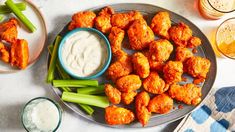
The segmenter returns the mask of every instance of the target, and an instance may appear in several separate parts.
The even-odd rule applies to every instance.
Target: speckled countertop
[[[235,12],[231,13],[219,20],[214,21],[206,20],[199,15],[197,8],[197,0],[123,0],[78,0],[31,0],[41,11],[45,18],[48,29],[48,40],[46,44],[47,45],[51,43],[55,36],[68,21],[69,21],[72,14],[77,11],[105,4],[128,2],[129,3],[133,2],[138,3],[146,3],[156,5],[167,9],[177,13],[187,18],[199,27],[208,37],[212,41],[217,27],[221,22],[230,17],[235,17]],[[55,99],[55,95],[45,82],[47,63],[46,59],[47,55],[47,50],[45,49],[39,60],[35,65],[24,71],[12,74],[0,74],[0,132],[21,132],[25,131],[20,122],[20,112],[25,103],[31,99],[40,96],[46,96]],[[115,129],[102,126],[90,122],[75,114],[69,109],[62,105],[64,110],[62,124],[58,131],[63,132],[93,132],[91,131],[100,132],[106,132],[113,131],[111,132],[132,131],[138,132],[167,131],[173,131],[179,122],[179,121],[150,128],[136,129],[129,129],[125,130],[121,129]],[[217,63],[218,67],[217,76],[214,86],[214,88],[225,86],[235,85],[235,61],[233,60],[217,57]]]

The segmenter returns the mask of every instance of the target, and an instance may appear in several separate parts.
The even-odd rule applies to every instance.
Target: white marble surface
[[[163,7],[182,15],[190,20],[195,24],[211,39],[211,36],[213,36],[217,26],[224,20],[227,18],[235,16],[235,12],[227,15],[223,18],[219,20],[213,21],[206,20],[199,15],[196,6],[196,0],[134,0],[96,0],[32,0],[40,9],[45,17],[48,28],[48,32],[49,38],[46,44],[50,44],[55,36],[70,19],[71,14],[77,11],[105,4],[128,2],[129,3],[133,2],[138,3],[147,3]],[[47,52],[45,49],[39,60],[34,66],[24,71],[12,74],[0,74],[0,132],[21,132],[25,131],[22,126],[20,120],[20,112],[25,103],[31,99],[40,96],[46,96],[55,99],[54,93],[50,90],[49,86],[45,83],[46,71],[46,60]],[[134,131],[139,132],[146,131],[173,131],[173,130],[179,122],[175,122],[170,124],[158,126],[150,128],[134,129],[130,129],[124,130],[109,128],[94,124],[76,115],[64,106],[62,106],[64,110],[62,124],[58,131],[65,132],[73,132],[77,131],[86,132],[94,131],[99,132],[106,132],[111,131],[115,132],[124,131]],[[235,60],[217,57],[217,63],[218,67],[217,76],[214,86],[216,88],[224,86],[228,86],[235,85]]]

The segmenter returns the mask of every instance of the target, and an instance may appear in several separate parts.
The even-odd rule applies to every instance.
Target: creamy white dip
[[[68,70],[77,76],[82,77],[86,77],[96,73],[102,68],[105,63],[106,59],[107,53],[105,46],[105,40],[99,36],[95,33],[88,31],[79,31],[70,36],[66,39],[62,48],[62,59],[64,64]]]
[[[43,131],[48,132],[52,132],[57,126],[60,120],[59,110],[58,109],[55,104],[52,103],[52,102],[45,99],[38,99],[31,102],[25,107],[23,115],[23,121],[24,125],[28,131],[33,132],[39,132]]]

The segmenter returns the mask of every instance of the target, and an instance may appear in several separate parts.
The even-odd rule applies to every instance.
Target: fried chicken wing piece
[[[104,33],[106,33],[110,32],[111,28],[112,28],[111,21],[111,17],[114,13],[114,10],[110,7],[106,7],[104,8],[100,11],[98,16],[95,18],[95,27],[100,31]]]
[[[207,75],[208,71],[209,73],[211,63],[210,62],[208,59],[197,56],[192,56],[194,57],[190,57],[185,63],[185,65],[187,73],[196,78],[201,79],[205,79]]]
[[[109,67],[106,72],[107,78],[111,79],[114,82],[116,82],[117,79],[123,76],[128,75],[133,71],[132,63],[131,60],[131,56],[130,56],[123,51],[117,51],[115,56],[116,60],[116,61],[112,63]]]
[[[92,28],[94,24],[94,22],[96,15],[94,12],[90,11],[85,11],[76,13],[72,16],[72,20],[69,25],[68,28],[70,30],[72,30],[76,28],[86,27],[88,28]]]
[[[183,70],[183,66],[182,62],[178,61],[168,61],[163,68],[163,70],[164,78],[167,84],[170,84],[180,82],[182,79]]]
[[[132,59],[133,67],[137,74],[138,75],[142,78],[146,78],[149,74],[150,72],[150,68],[149,64],[148,59],[146,56],[139,52],[137,52],[132,55]]]
[[[142,125],[144,127],[148,122],[151,116],[151,112],[148,111],[147,107],[149,103],[150,98],[148,93],[144,91],[140,92],[136,97],[135,102],[136,114],[139,121]]]
[[[127,109],[120,107],[114,106],[110,106],[105,108],[105,120],[107,124],[112,125],[119,125],[130,124],[133,120],[134,122],[135,117],[133,112]]]
[[[9,63],[10,59],[10,56],[8,47],[4,45],[4,44],[0,42],[0,58],[3,62],[8,63]]]
[[[112,7],[108,6],[105,7],[100,11],[98,15],[108,15],[112,16],[115,12]]]
[[[13,43],[11,44],[10,57],[11,55],[10,60],[10,62],[12,66],[16,66],[21,69],[25,69],[27,67],[29,59],[29,55],[28,42],[26,40],[22,39],[18,39]]]
[[[170,97],[177,100],[186,103],[184,104],[192,105],[196,105],[201,102],[201,97],[202,93],[201,92],[201,88],[197,86],[194,84],[188,83],[190,84],[186,84],[182,86],[181,86],[177,84],[175,84],[171,85],[169,90],[168,91]]]
[[[14,18],[12,18],[7,21],[8,22],[2,23],[0,25],[0,40],[5,40],[6,42],[13,43],[15,41],[16,41],[18,33],[17,28],[18,23],[16,19]]]
[[[131,12],[123,13],[117,13],[113,15],[112,14],[111,20],[112,26],[115,26],[122,29],[126,29],[129,28],[130,24],[135,20],[144,19],[141,13],[137,11],[129,11]]]
[[[163,61],[158,61],[152,60],[150,55],[149,50],[146,50],[141,52],[148,58],[149,65],[151,70],[160,71],[162,71],[163,67],[165,64],[165,62]]]
[[[202,44],[200,43],[202,43],[200,38],[192,36],[189,40],[187,46],[189,48],[194,48],[200,45]]]
[[[125,93],[123,92],[121,95],[121,99],[124,104],[128,105],[134,101],[134,97],[138,94],[137,93],[136,91],[133,91]]]
[[[162,93],[164,94],[161,94],[156,96],[152,99],[150,101],[148,105],[148,110],[151,112],[153,112],[161,114],[169,113],[170,111],[173,107],[173,99],[166,94]]]
[[[133,50],[142,50],[146,48],[148,48],[150,41],[151,43],[154,39],[154,34],[150,27],[147,24],[145,20],[135,20],[131,26],[129,28],[127,32],[129,40],[130,46]]]
[[[109,84],[105,84],[104,89],[105,87],[105,93],[109,100],[112,104],[119,104],[121,100],[121,93],[118,89],[113,87],[113,86]]]
[[[169,30],[171,26],[171,22],[169,13],[164,11],[161,11],[157,13],[153,18],[150,26],[154,33],[166,39],[170,39],[169,38],[168,30]]]
[[[130,74],[132,75],[127,75],[120,78],[116,81],[116,85],[118,89],[122,92],[129,92],[139,89],[141,87],[142,83],[139,76],[138,75]]]
[[[113,27],[112,26],[111,31],[108,37],[110,42],[112,53],[114,54],[118,51],[122,50],[122,42],[124,38],[125,33],[124,30],[121,29],[117,27]]]
[[[143,81],[143,88],[147,91],[154,94],[161,94],[165,92],[169,88],[167,84],[165,84],[165,81],[161,78],[160,77],[157,72],[153,71],[151,71],[149,76],[145,79]]]
[[[113,60],[120,61],[124,61],[128,58],[132,59],[130,58],[132,57],[125,52],[126,51],[120,50],[116,50],[118,51],[114,54],[113,59]]]
[[[175,56],[175,60],[178,61],[184,62],[189,58],[193,56],[193,53],[187,48],[181,47],[177,47],[176,49]]]
[[[151,59],[158,62],[162,62],[168,60],[173,50],[173,46],[168,40],[164,39],[161,39],[154,41],[150,43],[149,50]]]
[[[161,61],[160,62],[149,59],[150,69],[153,70],[160,71],[161,72],[162,71],[165,64],[165,62]]]
[[[181,22],[178,24],[173,26],[169,29],[169,33],[170,37],[174,42],[176,46],[186,47],[187,45],[188,40],[192,37],[192,30],[189,28],[190,27],[182,22]]]
[[[11,55],[10,60],[10,62],[12,66],[16,66],[21,69],[25,69],[27,67],[29,58],[29,54],[28,43],[26,40],[22,39],[18,39],[13,43],[11,44],[10,57]]]

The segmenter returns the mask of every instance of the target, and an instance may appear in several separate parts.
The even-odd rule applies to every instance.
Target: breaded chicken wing
[[[165,61],[169,59],[170,55],[171,54],[173,50],[173,46],[168,40],[164,39],[160,39],[155,41],[154,41],[150,43],[149,50],[151,59],[155,61],[160,62]]]
[[[195,57],[190,57],[185,63],[185,65],[187,73],[196,78],[205,79],[208,72],[209,72],[211,63],[210,62],[208,59],[197,56],[193,56]]]
[[[162,93],[164,94],[161,94],[156,96],[152,99],[150,101],[148,105],[148,110],[151,112],[153,112],[161,114],[169,113],[170,111],[173,107],[173,99],[166,94]]]
[[[202,43],[200,38],[192,36],[189,40],[187,46],[189,48],[194,48],[200,45],[202,44],[200,43]]]
[[[105,108],[105,120],[107,124],[112,125],[117,125],[130,124],[133,120],[134,122],[135,117],[133,112],[124,108],[115,106],[110,106]]]
[[[128,58],[132,59],[130,58],[132,57],[125,52],[126,51],[121,50],[117,50],[112,59],[114,61],[123,61],[127,59]]]
[[[12,18],[7,21],[8,22],[2,23],[0,25],[0,40],[5,40],[6,42],[13,43],[15,41],[16,41],[18,33],[17,28],[17,24],[18,26],[17,20],[14,18]]]
[[[3,62],[8,63],[9,63],[10,59],[10,56],[8,47],[7,47],[2,43],[0,41],[0,58]]]
[[[122,42],[124,38],[125,33],[124,30],[121,29],[116,27],[112,27],[111,30],[110,34],[109,35],[109,39],[112,51],[112,52],[114,55],[117,51],[122,50]]]
[[[186,84],[182,86],[175,84],[171,85],[169,90],[168,91],[170,97],[189,105],[196,105],[201,102],[201,97],[202,93],[201,92],[201,88],[195,85],[190,83],[191,84]]]
[[[29,59],[29,53],[28,44],[26,40],[22,39],[18,39],[13,43],[11,44],[10,57],[10,62],[12,66],[16,66],[21,69],[25,69],[27,67]]]
[[[146,56],[139,52],[137,52],[132,55],[132,59],[133,67],[135,71],[137,74],[138,75],[142,78],[146,78],[148,76],[150,72],[150,68],[149,64],[148,59]]]
[[[175,60],[178,61],[184,62],[185,61],[189,58],[193,56],[193,54],[189,49],[182,47],[177,47],[176,49],[175,56]]]
[[[171,26],[171,22],[169,13],[164,11],[161,11],[157,13],[153,18],[150,26],[154,33],[164,38],[169,39],[169,37],[168,30],[169,30]]]
[[[137,75],[131,74],[133,75],[127,75],[120,78],[116,81],[116,85],[118,89],[122,92],[129,92],[139,89],[141,87],[142,83],[139,76]]]
[[[154,94],[161,94],[165,92],[168,88],[168,86],[163,79],[161,79],[157,72],[151,71],[149,76],[145,79],[143,81],[143,88],[147,91]]]
[[[111,17],[114,13],[114,10],[110,7],[106,7],[104,8],[100,11],[98,16],[95,18],[95,27],[100,31],[104,33],[106,33],[110,32],[111,28],[112,28],[111,21]]]
[[[94,22],[96,15],[94,12],[90,11],[85,11],[76,13],[72,16],[72,20],[69,25],[68,28],[70,30],[72,30],[76,28],[86,27],[88,28],[92,28],[94,24]]]
[[[150,55],[149,50],[146,50],[141,52],[148,58],[148,60],[150,67],[151,70],[160,71],[162,71],[163,67],[165,64],[165,62],[163,61],[158,61],[152,60]]]
[[[192,37],[192,30],[189,28],[190,27],[182,22],[181,22],[178,24],[173,26],[169,29],[169,33],[170,37],[174,42],[176,46],[186,47],[187,45],[188,40]]]
[[[163,68],[164,78],[167,84],[170,84],[180,82],[182,79],[183,70],[183,66],[182,62],[178,61],[168,61]]]
[[[135,20],[143,19],[143,17],[141,13],[137,11],[129,11],[131,12],[121,13],[117,13],[113,15],[112,14],[111,20],[112,26],[115,26],[122,29],[126,29],[129,28],[130,24]]]
[[[113,87],[113,86],[109,84],[105,84],[104,89],[105,87],[105,93],[109,100],[112,104],[119,104],[121,100],[121,93],[118,89]]]
[[[124,104],[128,105],[134,101],[134,97],[138,94],[137,93],[136,91],[133,91],[125,93],[123,92],[121,95],[121,99]]]
[[[150,27],[147,24],[145,20],[135,20],[131,26],[129,28],[127,32],[129,39],[130,47],[134,50],[142,50],[146,48],[148,48],[150,41],[151,43],[154,39],[154,34]]]
[[[127,55],[126,53],[122,51],[118,51],[117,53],[116,51],[116,57],[115,55],[116,61],[112,63],[109,67],[106,72],[107,77],[113,81],[114,82],[116,82],[117,79],[123,76],[128,75],[133,71],[132,63],[131,60],[131,56]]]
[[[165,64],[165,62],[161,61],[160,62],[152,60],[153,59],[149,59],[150,69],[153,70],[160,71],[161,72],[162,71]]]
[[[150,98],[148,93],[144,91],[140,92],[136,97],[135,102],[136,114],[139,121],[142,125],[143,126],[145,126],[148,122],[151,116],[151,112],[148,111],[147,107],[149,103]]]
[[[98,15],[108,15],[112,16],[115,12],[112,7],[108,6],[105,7],[100,11]]]

